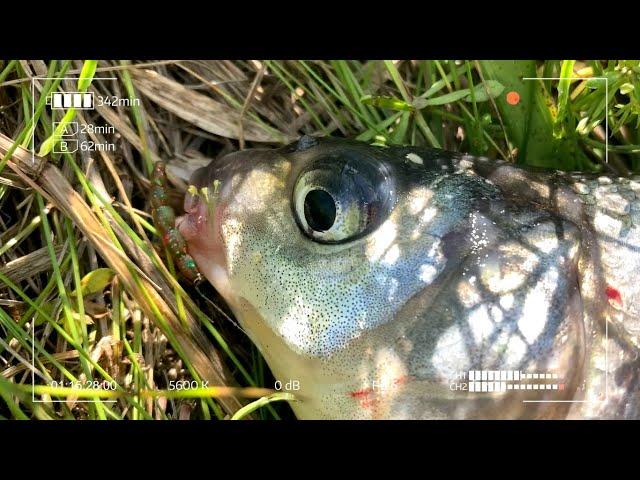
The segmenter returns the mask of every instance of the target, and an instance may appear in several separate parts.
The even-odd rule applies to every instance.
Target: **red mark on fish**
[[[374,388],[366,388],[350,392],[349,391],[349,396],[355,399],[359,402],[360,407],[365,408],[370,408],[374,406],[378,400],[375,396]]]
[[[374,381],[374,388],[365,388],[349,392],[348,395],[357,400],[362,408],[368,408],[375,407],[379,400],[376,395],[377,393],[381,393],[385,390],[392,388],[394,388],[407,382],[410,377],[405,375],[406,376],[398,377],[391,382],[386,384],[387,385]]]
[[[611,286],[607,286],[605,291],[608,299],[620,305],[622,304],[622,298],[621,294],[619,290]]]
[[[396,385],[400,385],[406,383],[410,377],[405,375],[394,380],[394,384]]]
[[[374,389],[370,388],[365,388],[367,389],[363,389],[351,392],[348,394],[353,398],[361,398],[366,397],[372,394]]]

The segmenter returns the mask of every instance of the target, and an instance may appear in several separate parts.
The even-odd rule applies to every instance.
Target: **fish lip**
[[[194,214],[199,208],[201,206],[202,200],[199,195],[194,195],[187,191],[184,198],[183,205],[184,212],[188,214]]]
[[[202,200],[200,196],[201,189],[210,185],[212,181],[210,178],[212,169],[210,165],[196,169],[191,176],[189,182],[190,188],[195,187],[196,192],[195,196],[189,189],[185,194],[183,205],[183,209],[187,214],[196,213],[202,204]]]
[[[176,218],[175,226],[188,242],[197,239],[198,235],[204,234],[205,226],[208,222],[206,204],[200,193],[203,186],[203,171],[207,168],[199,168],[191,175],[190,186],[184,196],[183,203],[184,214]]]
[[[176,218],[175,226],[186,241],[191,242],[196,241],[206,235],[206,231],[209,223],[206,206],[200,196],[187,193],[184,200],[184,206],[185,214],[181,215]]]

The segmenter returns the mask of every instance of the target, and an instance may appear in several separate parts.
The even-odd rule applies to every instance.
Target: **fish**
[[[266,360],[279,386],[294,387],[293,411],[299,419],[561,419],[640,418],[640,277],[640,176],[621,177],[524,168],[508,162],[424,147],[381,146],[340,138],[304,136],[285,147],[248,149],[227,154],[194,172],[184,202],[184,213],[174,221],[198,270],[222,296],[240,324]]]

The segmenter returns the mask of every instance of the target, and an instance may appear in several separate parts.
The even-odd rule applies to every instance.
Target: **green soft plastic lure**
[[[190,283],[198,283],[203,279],[194,260],[187,251],[187,246],[183,237],[179,232],[175,225],[175,213],[172,207],[168,205],[166,166],[163,162],[157,162],[155,165],[152,178],[153,185],[151,193],[152,216],[156,227],[158,231],[163,244],[174,258],[179,271]]]

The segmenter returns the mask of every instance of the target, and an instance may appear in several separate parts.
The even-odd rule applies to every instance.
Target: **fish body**
[[[434,149],[407,147],[379,147],[349,140],[307,137],[280,149],[252,149],[229,154],[196,171],[191,179],[199,194],[186,194],[185,213],[176,223],[198,268],[224,298],[281,383],[299,382],[293,409],[298,418],[361,419],[560,418],[639,418],[640,272],[640,177],[614,178],[523,169],[508,163]]]

